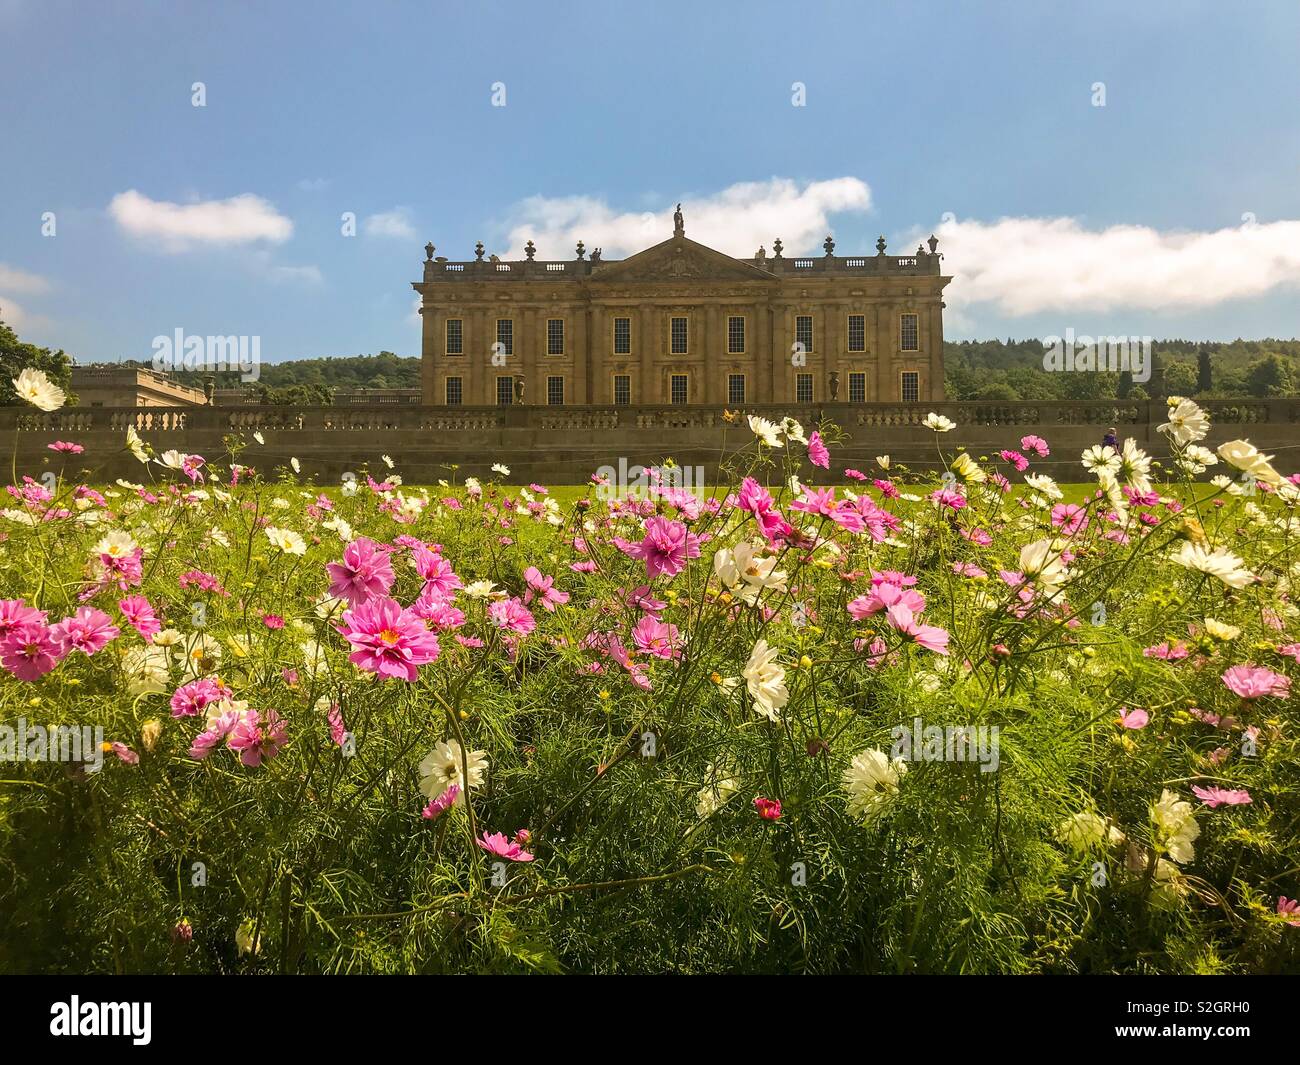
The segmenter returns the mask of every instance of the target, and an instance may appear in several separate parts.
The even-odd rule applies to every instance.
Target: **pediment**
[[[589,278],[591,282],[615,281],[620,282],[698,280],[773,281],[773,276],[737,259],[681,236],[676,236],[621,261],[608,263],[593,271]]]

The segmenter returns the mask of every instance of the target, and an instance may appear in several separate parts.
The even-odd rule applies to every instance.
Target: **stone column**
[[[656,319],[659,309],[652,305],[638,307],[634,315],[635,341],[634,351],[639,362],[639,372],[634,383],[633,402],[639,404],[656,405],[662,402],[655,372],[657,341]]]
[[[942,322],[942,296],[937,296],[931,308],[929,318],[929,375],[928,398],[937,401],[945,399],[946,395],[944,375],[943,331]]]
[[[590,375],[592,364],[590,345],[590,308],[588,304],[576,304],[568,314],[577,335],[573,339],[573,346],[571,350],[566,337],[566,361],[573,367],[572,384],[573,399],[565,401],[580,404],[588,404],[591,386]],[[572,355],[567,354],[572,350]]]
[[[467,335],[463,341],[464,358],[468,364],[465,383],[467,397],[470,404],[481,405],[492,405],[496,403],[495,388],[495,377],[498,370],[492,364],[492,345],[495,341],[495,316],[490,309],[474,308],[464,318]]]
[[[840,369],[842,355],[847,342],[846,304],[834,303],[829,306],[826,312],[827,320],[824,332],[825,340],[825,348],[818,375],[814,379],[814,400],[819,403],[830,403],[830,373]],[[841,374],[840,386],[842,399],[846,385],[845,377]]]
[[[539,327],[539,310],[533,306],[521,311],[521,334],[515,338],[515,348],[516,354],[512,359],[511,373],[522,375],[525,382],[524,401],[526,405],[538,401],[538,379],[537,366],[539,353],[544,351],[545,339],[543,335],[545,328],[544,320]]]
[[[724,374],[725,353],[725,344],[719,343],[719,309],[717,303],[710,303],[705,308],[704,335],[700,348],[700,362],[703,388],[702,393],[703,402],[709,405],[719,405],[725,401],[725,389],[721,387],[718,378]]]
[[[755,332],[752,358],[756,376],[756,385],[752,401],[758,403],[772,403],[773,323],[774,310],[769,298],[754,306],[752,318]]]

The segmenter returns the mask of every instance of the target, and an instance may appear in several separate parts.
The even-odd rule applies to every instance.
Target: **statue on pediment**
[[[684,218],[681,207],[681,203],[678,203],[673,217],[674,223],[674,235],[679,236],[684,235]]]

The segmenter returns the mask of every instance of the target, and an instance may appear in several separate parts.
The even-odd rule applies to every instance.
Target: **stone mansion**
[[[412,284],[422,299],[422,402],[427,405],[711,405],[920,402],[943,399],[942,292],[951,278],[941,273],[936,237],[907,257],[887,255],[883,236],[872,256],[838,257],[828,236],[821,257],[785,258],[780,240],[748,259],[733,258],[687,238],[679,205],[671,238],[622,260],[605,260],[579,242],[573,260],[539,260],[530,240],[523,261],[486,259],[480,242],[473,261],[449,262],[428,243],[422,281]]]

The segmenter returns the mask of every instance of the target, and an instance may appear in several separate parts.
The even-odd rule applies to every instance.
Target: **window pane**
[[[914,314],[903,314],[900,320],[900,349],[904,351],[918,351],[918,316]]]
[[[728,320],[728,352],[734,354],[745,353],[745,318],[741,316],[731,316]]]
[[[497,343],[501,345],[500,351],[504,354],[513,355],[513,321],[509,319],[497,320]]]
[[[865,402],[866,396],[866,392],[865,383],[866,377],[865,373],[850,373],[849,378],[849,401],[857,403]]]
[[[547,327],[548,333],[548,355],[564,355],[564,319],[548,319]]]
[[[733,374],[728,376],[728,404],[738,406],[745,404],[745,374]]]
[[[916,402],[919,398],[919,372],[903,372],[902,377],[902,398],[904,402]]]
[[[547,384],[547,399],[548,405],[563,405],[564,401],[564,378],[561,376],[549,376]]]
[[[630,404],[630,375],[616,375],[614,379],[614,401],[616,405],[626,405]]]
[[[450,355],[458,355],[463,354],[463,322],[459,319],[447,319],[446,324],[446,353]]]
[[[513,401],[514,387],[514,382],[512,377],[506,376],[500,376],[496,378],[497,386],[497,405],[511,405]]]
[[[687,375],[673,375],[671,378],[671,402],[674,404],[686,404],[688,401],[688,379]]]
[[[848,350],[852,352],[865,352],[865,315],[849,315],[848,320]]]
[[[800,403],[809,403],[813,402],[813,375],[809,373],[801,373],[797,375],[796,386],[796,401]]]
[[[446,379],[445,391],[446,401],[446,405],[461,405],[463,396],[462,383],[462,378],[458,377],[450,377]]]
[[[686,354],[688,350],[688,320],[684,317],[674,317],[671,321],[671,354]]]
[[[624,317],[614,318],[613,350],[615,354],[629,354],[631,350],[630,337],[630,318]]]
[[[804,352],[814,352],[813,320],[812,316],[796,316],[796,334],[795,339],[797,343],[801,344]]]

